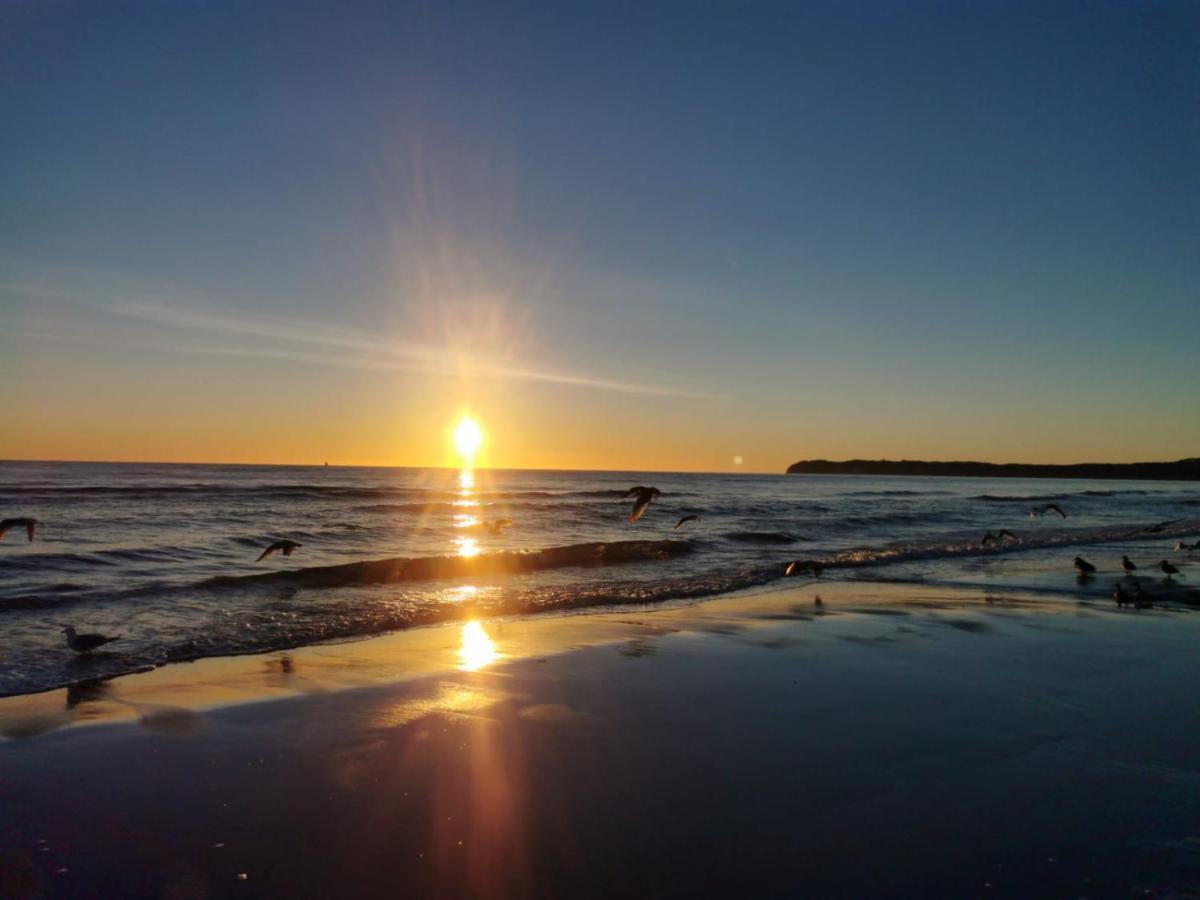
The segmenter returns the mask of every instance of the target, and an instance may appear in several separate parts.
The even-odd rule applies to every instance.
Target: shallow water
[[[1200,486],[1195,483],[502,471],[184,465],[15,463],[0,463],[0,517],[33,515],[43,523],[32,545],[15,529],[0,542],[0,693],[27,692],[179,659],[262,650],[359,635],[474,614],[523,613],[617,603],[683,600],[774,582],[791,559],[819,560],[827,577],[966,583],[1101,596],[1111,591],[1122,552],[1141,562],[1146,584],[1167,591],[1152,563],[1168,556],[1187,572],[1189,555],[1170,551],[1177,540],[1200,534]],[[124,635],[111,651],[77,659],[64,648],[61,625]],[[632,502],[620,496],[633,484],[653,484],[664,492],[636,524],[626,521]],[[282,537],[302,543],[294,555],[255,562],[263,547]],[[1081,586],[1070,565],[1077,553],[1099,565],[1102,575]],[[981,547],[983,531],[1013,530],[1021,542]],[[1057,501],[1069,515],[1028,517],[1032,506]],[[512,519],[511,526],[491,530],[497,519]],[[680,516],[700,516],[676,530]],[[1146,526],[1175,520],[1154,534]]]

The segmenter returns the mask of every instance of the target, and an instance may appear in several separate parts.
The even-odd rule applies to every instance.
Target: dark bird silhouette
[[[1159,568],[1169,577],[1180,574],[1180,570],[1165,559],[1160,561]]]
[[[1133,600],[1123,589],[1119,583],[1115,585],[1115,590],[1113,596],[1119,608],[1128,605],[1132,605]]]
[[[627,521],[636,522],[644,513],[650,502],[661,495],[661,491],[655,487],[635,486],[624,493],[624,498],[636,497],[635,502]]]
[[[986,547],[996,542],[996,537],[989,531],[987,531],[981,540],[981,546]]]
[[[688,522],[701,520],[699,516],[695,514],[691,514],[681,517],[674,527],[674,530],[678,530],[680,527]]]
[[[29,543],[33,541],[37,527],[39,523],[37,519],[28,517],[21,517],[17,518],[8,518],[0,521],[0,539],[2,539],[7,531],[13,528],[18,528],[23,527],[26,531]]]
[[[260,561],[272,555],[274,552],[279,551],[285,556],[290,556],[294,550],[302,546],[301,544],[290,540],[280,540],[273,543],[265,549],[256,561]]]
[[[73,626],[66,626],[61,630],[66,636],[66,641],[69,648],[78,653],[86,653],[104,645],[120,639],[121,635],[110,637],[96,633],[78,634]]]
[[[1064,519],[1068,517],[1066,512],[1056,503],[1051,503],[1033,508],[1030,512],[1030,518],[1034,518],[1038,515],[1050,512],[1054,512]]]
[[[511,526],[513,523],[511,519],[501,518],[486,524],[487,529],[490,533],[498,535],[502,533],[505,528]]]
[[[1095,566],[1078,556],[1074,558],[1074,567],[1084,576],[1092,574],[1097,571]]]
[[[1121,561],[1122,567],[1127,574],[1131,574],[1139,568],[1129,559],[1127,555],[1123,555]]]
[[[1020,543],[1020,538],[1012,532],[1006,529],[1001,529],[998,533],[998,538],[1008,540],[1016,543]]]
[[[815,595],[814,600],[814,606],[818,608],[823,608],[824,604],[822,599],[819,595]]]

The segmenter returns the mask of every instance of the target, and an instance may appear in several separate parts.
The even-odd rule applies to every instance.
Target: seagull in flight
[[[287,539],[274,542],[263,551],[256,561],[261,561],[270,556],[277,551],[282,552],[284,556],[290,556],[294,550],[303,545],[299,543]]]
[[[623,495],[624,499],[635,497],[635,502],[627,521],[634,522],[641,518],[650,502],[661,495],[661,491],[655,487],[636,486],[631,488]]]
[[[694,513],[689,515],[686,515],[680,518],[673,530],[678,530],[681,526],[690,521],[699,521],[700,517]]]
[[[69,648],[78,653],[86,653],[113,641],[119,640],[122,636],[109,637],[98,633],[78,634],[73,626],[64,626],[61,631],[66,635],[66,641]]]
[[[1175,520],[1170,520],[1154,524],[1144,529],[1145,532],[1150,533],[1161,533],[1165,528],[1182,520],[1177,519]]]
[[[485,523],[487,530],[494,535],[498,535],[502,533],[505,528],[513,524],[512,520],[507,518],[500,518],[489,523]]]
[[[1049,512],[1054,512],[1064,519],[1068,517],[1066,512],[1056,503],[1051,503],[1030,509],[1030,519],[1036,518],[1039,515]]]
[[[1092,564],[1078,556],[1074,558],[1074,567],[1084,576],[1092,574],[1096,572],[1096,567]]]
[[[986,547],[996,542],[996,537],[989,531],[987,531],[981,540],[981,546]]]
[[[37,519],[28,517],[0,519],[0,539],[2,539],[6,532],[13,528],[25,528],[29,542],[33,542],[36,529],[39,523]]]
[[[1012,532],[1006,529],[1000,529],[998,533],[998,538],[1008,540],[1017,543],[1021,540]]]

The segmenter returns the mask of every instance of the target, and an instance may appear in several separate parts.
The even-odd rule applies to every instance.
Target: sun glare
[[[468,466],[472,464],[476,455],[481,447],[484,439],[482,428],[476,420],[469,416],[463,416],[459,421],[454,430],[454,446],[463,463]]]
[[[472,620],[463,625],[460,652],[461,668],[466,671],[476,671],[495,661],[498,655],[494,643],[489,637],[479,622]]]

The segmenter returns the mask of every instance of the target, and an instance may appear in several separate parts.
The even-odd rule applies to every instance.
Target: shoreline
[[[1021,592],[904,583],[822,582],[713,598],[695,604],[445,624],[283,653],[206,659],[123,676],[89,690],[64,690],[0,699],[0,894],[30,896],[317,896],[405,892],[419,896],[793,896],[983,896],[1171,896],[1193,887],[1200,860],[1200,733],[1192,715],[1200,619],[1181,610],[1120,610],[1111,601],[1051,600]]]

